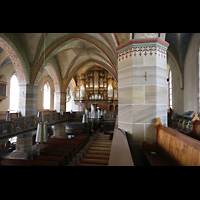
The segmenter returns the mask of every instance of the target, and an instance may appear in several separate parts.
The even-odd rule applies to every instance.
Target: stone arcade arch
[[[60,86],[60,82],[58,77],[58,73],[57,75],[55,67],[53,64],[49,63],[48,63],[44,66],[46,67],[41,67],[36,79],[35,80],[34,84],[37,85],[38,85],[39,82],[44,75],[43,73],[42,75],[43,70],[46,69],[48,73],[51,77],[54,83],[55,92],[61,92]]]
[[[11,45],[14,46],[11,42],[12,41],[6,42],[0,35],[0,47],[4,49],[10,58],[12,62],[18,78],[19,83],[21,84],[25,84],[29,82],[29,77],[28,79],[27,73],[25,76],[25,71],[27,71],[23,65],[22,65],[21,61],[18,56],[17,54],[11,46]]]
[[[26,67],[25,63],[19,51],[16,46],[12,43],[12,41],[7,38],[4,34],[0,34],[0,47],[4,49],[4,50],[8,55],[12,62],[14,68],[16,72],[16,75],[18,79],[19,85],[19,104],[18,111],[24,116],[31,115],[32,113],[32,111],[30,112],[28,111],[32,110],[32,105],[29,105],[27,96],[31,96],[26,94],[34,92],[34,90],[31,85],[31,87],[30,88],[29,80],[28,71]],[[35,110],[34,115],[36,112]]]
[[[34,83],[35,85],[39,85],[38,84],[43,77],[46,73],[42,73],[45,68],[47,72],[49,74],[53,81],[54,87],[54,109],[58,111],[58,112],[60,111],[61,101],[62,92],[61,91],[61,81],[56,70],[56,67],[50,62],[49,62],[44,66],[46,67],[41,67],[36,79]]]

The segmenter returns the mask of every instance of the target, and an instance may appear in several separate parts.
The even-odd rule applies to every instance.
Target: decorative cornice
[[[123,44],[118,46],[116,49],[118,51],[120,51],[124,49],[125,48],[129,48],[127,47],[138,45],[136,46],[140,45],[143,45],[148,44],[146,45],[155,44],[159,44],[165,48],[167,49],[169,45],[170,44],[160,38],[159,37],[157,38],[146,38],[134,39],[127,42]]]
[[[126,48],[124,48],[120,51],[118,51],[118,60],[119,62],[126,59],[131,57],[142,56],[156,56],[160,57],[164,59],[166,59],[167,53],[167,49],[162,47],[157,44],[147,43],[149,44],[144,46],[138,45],[136,46],[130,45]]]

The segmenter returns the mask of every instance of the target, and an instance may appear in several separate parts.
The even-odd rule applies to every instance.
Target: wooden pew
[[[59,165],[63,166],[65,164],[64,159],[64,157],[62,156],[55,156],[41,155],[34,155],[34,160],[38,160],[53,161],[58,161],[59,163]]]
[[[70,157],[72,157],[74,153],[74,149],[73,146],[59,145],[52,143],[53,144],[49,143],[51,144],[47,143],[42,143],[44,144],[37,144],[37,148],[38,147],[41,149],[39,150],[50,151],[54,151],[58,152],[57,151],[61,152],[68,153]]]
[[[0,111],[0,120],[6,120],[7,113],[9,113],[9,111]]]
[[[57,138],[49,138],[47,142],[42,144],[37,144],[37,145],[40,149],[40,155],[43,156],[60,156],[64,157],[64,161],[66,165],[73,157],[85,144],[85,142],[89,140],[89,136],[87,135],[78,135],[71,139]],[[46,159],[48,159],[47,157]]]
[[[192,131],[188,134],[189,136],[198,140],[200,140],[200,121],[198,117],[198,115],[196,112],[195,115],[191,121],[192,125]]]
[[[78,151],[88,142],[89,138],[89,136],[87,135],[79,135],[77,136],[76,136],[70,139],[54,138],[49,138],[47,142],[48,143],[52,143],[67,144],[71,144],[71,145],[73,144],[76,149],[77,147]]]
[[[8,141],[0,145],[0,153],[5,152],[3,151],[8,151],[11,146],[11,145],[10,141]]]
[[[31,160],[17,159],[13,159],[1,158],[0,161],[0,165],[7,166],[59,166],[59,161],[57,160],[52,161],[48,160]]]
[[[191,128],[192,124],[191,122],[192,120],[195,116],[196,115],[198,114],[196,113],[195,113],[193,118],[183,116],[179,115],[175,116],[174,119],[170,120],[170,122],[168,124],[169,127],[174,129],[185,134],[187,134],[191,131],[192,127]]]
[[[77,135],[85,133],[84,132],[84,130],[82,129],[66,129],[66,134],[73,134]]]
[[[68,145],[69,147],[73,147],[77,153],[82,147],[82,142],[80,141],[72,141],[72,140],[70,141],[66,139],[60,139],[54,138],[50,138],[47,142],[47,144],[51,144],[64,145]]]
[[[150,145],[146,142],[143,142],[143,147],[144,153],[152,166],[200,166],[200,141],[197,140],[179,132],[167,127],[163,126],[161,122],[159,117],[155,125],[156,129],[156,141],[155,143]]]
[[[37,145],[40,149],[40,155],[56,156],[60,156],[64,157],[65,164],[66,163],[67,163],[72,159],[73,155],[72,151],[74,150],[70,148],[71,149],[55,146],[56,145],[46,144],[37,144]]]

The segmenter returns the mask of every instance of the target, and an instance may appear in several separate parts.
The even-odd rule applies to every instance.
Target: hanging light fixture
[[[37,143],[42,143],[47,141],[48,139],[47,126],[47,122],[39,122],[37,127],[36,142]]]
[[[7,113],[6,120],[7,121],[11,121],[12,119],[12,114],[11,113]]]
[[[44,115],[43,114],[43,107],[42,110],[42,122],[40,122],[38,123],[36,137],[35,142],[38,143],[42,143],[47,141],[48,139],[47,124],[47,122],[44,122],[43,119]],[[45,48],[46,34],[44,34],[44,68],[45,66]],[[44,84],[44,77],[42,78],[43,80],[43,86]],[[44,97],[44,91],[43,93],[43,99]]]
[[[82,123],[86,123],[86,114],[83,114],[83,116]]]

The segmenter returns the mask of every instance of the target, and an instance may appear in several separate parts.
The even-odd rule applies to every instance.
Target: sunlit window
[[[11,113],[17,112],[18,111],[19,95],[19,88],[18,79],[15,73],[11,78],[10,81],[10,104],[9,109]]]
[[[46,83],[45,83],[44,87],[44,91],[43,104],[43,108],[46,109],[50,109],[50,86],[48,82]]]

